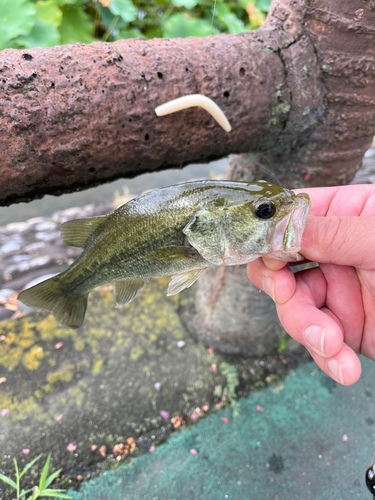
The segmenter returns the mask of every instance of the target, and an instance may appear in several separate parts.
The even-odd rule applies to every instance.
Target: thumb
[[[308,218],[302,240],[301,254],[306,258],[313,261],[358,267],[364,269],[375,269],[375,216],[343,216],[321,217],[312,216]]]

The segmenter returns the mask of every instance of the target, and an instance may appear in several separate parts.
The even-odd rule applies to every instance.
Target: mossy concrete
[[[236,418],[230,408],[212,414],[192,428],[178,432],[152,453],[140,457],[81,486],[79,491],[68,491],[74,500],[264,500],[347,500],[372,498],[365,485],[365,472],[370,465],[375,443],[374,417],[375,399],[373,388],[374,362],[364,359],[362,379],[353,387],[344,387],[334,382],[319,370],[313,362],[292,371],[284,381],[240,400]],[[190,449],[195,449],[197,454],[191,454]]]
[[[0,471],[8,475],[13,474],[13,457],[17,458],[21,466],[40,453],[52,452],[52,468],[63,468],[59,486],[78,485],[78,475],[85,480],[117,464],[112,451],[113,447],[131,437],[136,438],[137,448],[136,454],[148,450],[151,444],[165,440],[173,430],[172,417],[181,416],[188,426],[194,423],[194,410],[203,406],[202,417],[217,404],[222,405],[234,400],[236,394],[245,395],[254,387],[262,387],[276,379],[283,377],[289,366],[299,364],[300,354],[270,353],[267,359],[249,359],[225,357],[217,354],[191,336],[182,323],[178,312],[189,297],[183,294],[166,298],[168,278],[150,281],[131,304],[116,310],[111,289],[96,290],[90,296],[86,318],[82,327],[75,331],[62,326],[50,315],[42,312],[0,322],[0,415]],[[41,464],[25,480],[32,485],[41,468]],[[100,455],[98,450],[102,445],[107,447],[106,455]],[[7,498],[1,483],[0,500]],[[91,446],[97,446],[97,451],[91,451]],[[26,456],[22,450],[31,450]]]

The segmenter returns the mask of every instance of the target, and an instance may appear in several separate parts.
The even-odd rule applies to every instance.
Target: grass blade
[[[53,473],[46,479],[44,487],[47,488],[54,480],[60,473],[62,470],[62,468]]]
[[[60,490],[46,489],[39,494],[40,497],[49,497],[56,498],[71,499],[73,498],[61,492],[66,490]]]
[[[28,464],[27,464],[25,468],[22,472],[19,477],[21,478],[27,471],[31,467],[35,464],[34,463],[42,457],[42,454],[41,454],[34,459]]]
[[[9,478],[5,476],[2,474],[0,474],[0,480],[1,480],[13,487],[15,489],[17,489],[17,486],[15,482]]]
[[[43,469],[39,484],[39,490],[41,491],[44,489],[45,483],[47,476],[50,462],[51,454],[52,453],[49,453]]]
[[[16,472],[17,478],[19,475],[18,465],[16,460],[15,458],[13,459]]]

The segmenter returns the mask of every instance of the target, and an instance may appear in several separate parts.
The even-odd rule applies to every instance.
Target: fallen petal
[[[259,404],[258,406],[257,404],[256,411],[261,412],[263,411],[263,409]]]
[[[3,417],[9,413],[9,409],[4,409],[0,414],[2,417]]]
[[[198,454],[197,450],[193,449],[190,449],[189,452],[190,453],[194,455],[197,455]]]
[[[169,413],[165,411],[161,411],[160,414],[161,417],[166,420],[169,418]]]
[[[222,419],[225,424],[227,424],[229,422],[229,418],[225,417],[222,418]]]
[[[67,445],[67,450],[72,452],[76,450],[77,449],[77,445],[76,442],[71,442],[73,443],[69,443],[68,447]]]
[[[152,453],[156,450],[156,448],[153,444],[149,449],[149,452]]]

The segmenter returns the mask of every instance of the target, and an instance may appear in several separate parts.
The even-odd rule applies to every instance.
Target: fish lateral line
[[[162,116],[180,111],[181,110],[193,107],[200,107],[206,110],[226,132],[230,132],[232,128],[226,116],[219,106],[211,99],[201,94],[192,94],[190,95],[183,96],[167,102],[155,108],[155,112],[157,116]]]

